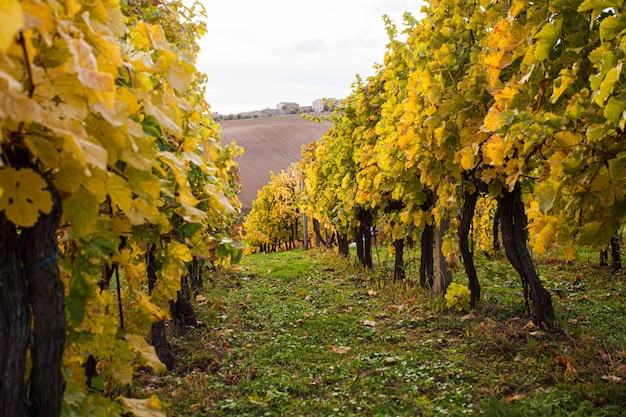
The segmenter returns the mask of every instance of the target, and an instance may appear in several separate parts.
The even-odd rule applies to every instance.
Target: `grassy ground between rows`
[[[175,416],[452,416],[465,415],[510,416],[616,416],[626,412],[626,333],[623,326],[626,315],[626,286],[620,277],[598,268],[591,260],[569,265],[550,255],[539,259],[537,265],[545,286],[552,293],[560,332],[551,335],[529,324],[518,278],[503,259],[478,259],[483,298],[477,309],[469,313],[446,310],[444,301],[418,288],[412,282],[390,283],[381,277],[382,267],[369,274],[329,252],[319,250],[248,255],[230,271],[210,277],[196,307],[203,325],[193,329],[170,329],[170,339],[178,360],[176,370],[163,376],[141,375],[136,387],[158,395],[171,404]]]

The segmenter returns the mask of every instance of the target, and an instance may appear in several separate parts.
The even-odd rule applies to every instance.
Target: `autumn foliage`
[[[0,7],[0,195],[0,305],[0,367],[6,377],[0,378],[0,409],[7,415],[32,416],[76,415],[112,415],[146,409],[164,415],[163,406],[156,398],[129,398],[126,389],[133,376],[133,358],[158,373],[165,369],[146,340],[152,324],[169,317],[169,301],[177,298],[191,261],[218,262],[217,255],[229,256],[229,238],[237,219],[237,167],[233,160],[239,148],[220,144],[219,129],[203,96],[204,75],[195,68],[198,38],[204,34],[203,9],[199,4],[188,7],[178,1],[166,2],[96,0],[92,1],[5,0]],[[115,269],[117,273],[117,290],[108,290]]]
[[[578,244],[600,249],[619,239],[626,216],[625,182],[626,145],[622,71],[625,20],[621,2],[587,0],[535,3],[518,0],[500,2],[432,0],[422,8],[419,20],[407,13],[401,36],[393,23],[386,19],[389,42],[384,61],[367,80],[356,79],[352,93],[331,117],[333,125],[304,163],[308,208],[312,215],[333,225],[338,232],[354,236],[365,210],[388,232],[398,249],[397,242],[422,240],[422,247],[432,247],[432,227],[444,234],[441,248],[450,266],[460,258],[468,275],[473,304],[481,297],[469,236],[476,211],[493,219],[497,204],[498,222],[505,254],[522,279],[525,295],[533,301],[532,317],[537,325],[553,326],[554,316],[550,294],[543,288],[532,262],[528,245],[539,254],[554,244],[561,244],[566,261],[576,259]],[[490,229],[489,221],[478,221],[482,233]],[[433,253],[422,253],[423,265]],[[427,271],[421,284],[430,282]]]

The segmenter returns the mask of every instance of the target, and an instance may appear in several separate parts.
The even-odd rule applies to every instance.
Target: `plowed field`
[[[297,115],[225,121],[220,122],[222,129],[221,137],[223,143],[227,144],[234,140],[245,149],[244,155],[236,159],[240,166],[242,189],[240,196],[244,211],[249,209],[258,191],[270,180],[270,171],[277,173],[301,159],[301,149],[303,145],[321,138],[326,130],[330,127],[330,123],[318,123],[304,119]]]

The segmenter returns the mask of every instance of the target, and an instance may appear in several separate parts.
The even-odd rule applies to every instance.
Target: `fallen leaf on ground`
[[[618,383],[622,381],[623,379],[620,377],[613,375],[605,375],[600,378],[602,379],[611,382]]]
[[[371,290],[371,289],[367,291],[367,295],[372,296],[376,296],[377,294],[377,292],[373,290]]]
[[[507,398],[505,401],[507,403],[513,403],[525,397],[525,394],[523,394],[519,393],[521,394],[516,394]]]
[[[612,362],[611,356],[603,349],[599,349],[597,353],[601,360],[605,361],[606,362]]]
[[[352,348],[347,346],[330,345],[329,348],[330,351],[334,353],[341,354],[345,354]]]
[[[471,312],[461,317],[462,322],[463,321],[474,320],[478,317],[476,315],[472,310]]]
[[[372,328],[376,327],[376,323],[375,321],[367,320],[360,320],[360,324],[361,324],[367,327],[372,327]]]

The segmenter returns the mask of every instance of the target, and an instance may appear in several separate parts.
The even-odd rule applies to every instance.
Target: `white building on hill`
[[[276,107],[278,110],[282,110],[299,109],[299,104],[294,102],[279,102]]]

